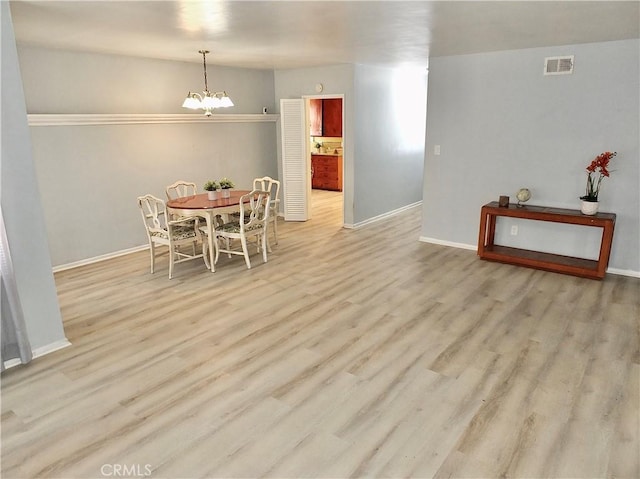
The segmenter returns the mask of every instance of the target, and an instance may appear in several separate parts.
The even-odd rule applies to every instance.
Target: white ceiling
[[[349,63],[427,66],[429,57],[546,46],[640,38],[640,1],[508,1],[337,1],[315,2],[196,0],[161,1],[20,1],[10,2],[17,43],[56,48],[195,62],[201,62],[200,49],[209,49],[208,63],[228,66],[275,69]]]

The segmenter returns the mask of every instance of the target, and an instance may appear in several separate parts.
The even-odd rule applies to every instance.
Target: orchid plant
[[[609,152],[607,151],[597,156],[586,169],[588,173],[586,187],[586,194],[579,198],[584,201],[598,202],[598,197],[600,190],[602,178],[610,176],[609,167],[609,163],[612,158],[617,155],[617,152]]]

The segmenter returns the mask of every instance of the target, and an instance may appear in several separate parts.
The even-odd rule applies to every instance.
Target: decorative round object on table
[[[516,197],[518,200],[517,206],[521,207],[524,206],[520,203],[523,203],[527,201],[531,198],[531,193],[529,189],[525,188],[520,188],[516,194]]]
[[[593,215],[597,214],[599,206],[599,202],[597,201],[588,201],[582,200],[581,203],[581,212],[585,215]]]

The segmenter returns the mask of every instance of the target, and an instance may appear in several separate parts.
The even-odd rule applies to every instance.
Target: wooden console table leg
[[[493,244],[493,235],[495,232],[495,218],[491,215],[483,208],[480,211],[480,232],[478,236],[478,256],[483,257],[485,248],[489,244]],[[489,223],[490,239],[487,236],[487,223]]]
[[[606,273],[607,266],[609,261],[613,237],[614,229],[614,222],[607,222],[603,228],[600,252],[598,262],[598,271],[597,273],[599,278],[604,278]]]
[[[494,247],[494,242],[497,216],[492,214],[488,214],[488,230],[487,234],[486,243],[487,247]]]

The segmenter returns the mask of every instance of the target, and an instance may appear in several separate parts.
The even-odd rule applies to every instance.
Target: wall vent
[[[572,55],[570,56],[565,56],[549,57],[545,58],[545,62],[544,75],[552,75],[573,74],[574,56]]]

